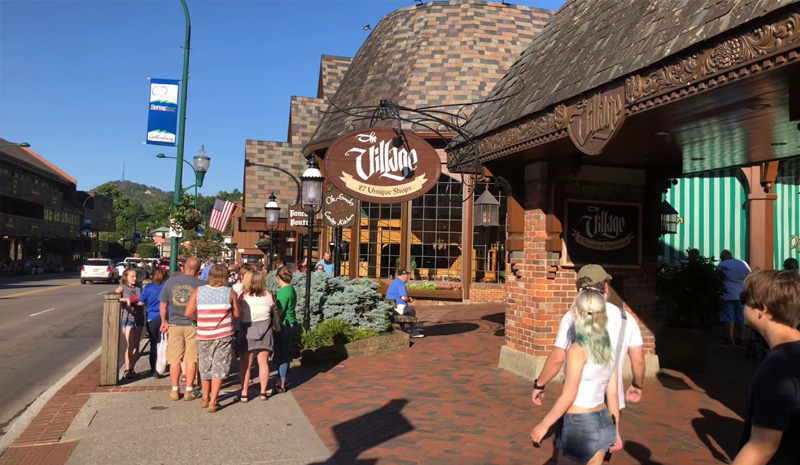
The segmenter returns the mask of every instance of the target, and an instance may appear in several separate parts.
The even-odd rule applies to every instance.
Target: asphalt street
[[[46,276],[40,276],[0,278],[0,390],[3,394],[3,400],[0,404],[0,434],[4,435],[14,421],[43,392],[65,375],[78,363],[99,347],[101,342],[101,320],[104,294],[116,288],[115,284],[80,284],[78,273],[65,273]]]

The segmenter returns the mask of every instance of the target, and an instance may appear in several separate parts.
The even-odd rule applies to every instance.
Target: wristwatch
[[[644,387],[632,380],[631,382],[631,386],[637,389],[642,390],[643,388]]]
[[[542,386],[538,385],[538,378],[534,380],[533,385],[533,389],[535,390],[539,390],[543,391],[545,390],[545,386],[543,384]]]

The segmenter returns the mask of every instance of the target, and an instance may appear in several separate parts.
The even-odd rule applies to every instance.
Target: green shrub
[[[323,273],[312,273],[311,290],[310,300],[311,304],[310,327],[315,328],[323,322],[332,319],[341,319],[354,328],[372,329],[379,333],[387,331],[391,325],[389,318],[392,307],[377,290],[377,284],[369,280],[351,280],[346,277],[332,277]],[[297,295],[297,303],[295,309],[296,318],[302,323],[305,310],[305,293],[306,273],[293,273],[292,284]],[[277,293],[279,289],[274,272],[270,272],[266,279],[266,286],[272,293]]]
[[[309,331],[301,331],[300,344],[303,349],[307,349],[345,343],[377,336],[378,332],[373,329],[353,328],[344,320],[334,318],[323,321],[315,328]]]
[[[684,260],[668,261],[660,259],[657,265],[656,283],[657,293],[664,305],[668,322],[679,326],[709,328],[717,321],[723,304],[722,298],[725,288],[725,275],[716,268],[714,257],[703,257],[695,250],[687,250],[688,258]]]

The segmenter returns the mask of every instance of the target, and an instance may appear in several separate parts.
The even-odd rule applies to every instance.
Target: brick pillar
[[[775,225],[774,212],[777,195],[773,193],[775,180],[777,176],[777,161],[741,169],[747,178],[750,189],[748,196],[748,208],[749,264],[752,269],[770,270],[774,268],[774,229]]]

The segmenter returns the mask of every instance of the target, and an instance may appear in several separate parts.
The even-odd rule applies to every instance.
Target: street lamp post
[[[194,187],[194,197],[195,209],[197,206],[197,200],[198,196],[197,189],[203,186],[204,177],[210,167],[210,157],[207,156],[203,145],[197,155],[193,159],[193,163],[191,164],[185,160],[181,160],[192,169],[195,175],[195,184],[181,189],[181,193],[184,193]],[[161,159],[177,159],[177,157],[168,156],[162,153],[160,153],[155,156]]]
[[[185,0],[180,0],[185,14],[186,25],[183,67],[181,85],[179,125],[177,143],[177,153],[176,170],[173,201],[173,209],[177,210],[180,204],[182,192],[182,176],[186,112],[190,50],[191,32],[191,25],[189,11]],[[170,264],[170,275],[174,275],[177,268],[178,249],[179,247],[178,237],[171,237]]]
[[[280,214],[280,208],[278,205],[273,191],[269,197],[269,201],[265,206],[265,221],[270,231],[270,242],[269,271],[272,271],[274,258],[274,241],[275,225],[278,223]]]
[[[308,233],[307,237],[308,243],[306,258],[307,262],[306,275],[305,309],[303,323],[304,328],[307,332],[310,328],[311,303],[310,301],[312,270],[313,266],[311,262],[313,229],[314,223],[314,216],[322,210],[322,186],[324,179],[320,171],[316,161],[313,157],[308,163],[308,167],[301,176],[302,188],[302,206],[308,216]]]

